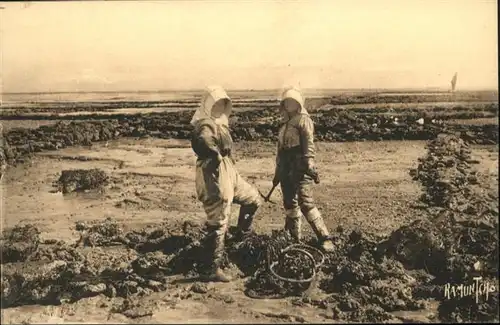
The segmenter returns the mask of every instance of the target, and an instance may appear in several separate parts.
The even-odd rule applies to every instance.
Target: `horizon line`
[[[1,92],[1,94],[9,95],[14,94],[66,94],[89,93],[155,93],[178,92],[203,92],[205,88],[194,88],[190,89],[168,89],[146,90],[96,90],[74,91],[17,91]],[[451,92],[450,88],[438,87],[426,87],[404,88],[370,88],[362,87],[360,88],[302,88],[303,91],[362,91],[371,92],[388,91],[399,92],[410,91],[414,92],[421,91],[430,91]],[[282,89],[280,88],[226,88],[224,89],[229,92],[246,91],[258,92],[259,91],[278,91]],[[470,88],[468,89],[455,90],[455,92],[482,91],[489,91],[498,92],[498,88]]]

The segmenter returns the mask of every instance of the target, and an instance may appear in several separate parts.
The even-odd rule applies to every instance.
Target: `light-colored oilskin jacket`
[[[228,124],[230,114],[232,113],[232,105],[231,100],[223,88],[216,86],[208,87],[202,99],[201,104],[192,118],[191,123],[194,127],[191,142],[193,150],[200,160],[212,158],[216,158],[218,151],[223,157],[230,156],[233,144]],[[215,103],[222,98],[226,101],[225,110],[223,115],[217,119],[212,117],[212,109]]]
[[[233,144],[228,125],[228,119],[232,111],[232,107],[231,100],[223,88],[217,87],[208,87],[202,99],[200,106],[192,118],[191,123],[194,127],[191,140],[192,149],[196,154],[198,158],[196,164],[196,175],[195,180],[198,199],[203,202],[214,202],[221,199],[229,198],[237,175],[231,153]],[[212,110],[215,103],[220,99],[224,99],[226,104],[224,114],[219,118],[212,117]],[[216,164],[217,158],[219,152],[223,158],[220,164]]]
[[[304,98],[300,90],[294,88],[284,90],[280,106],[280,113],[282,114],[284,123],[279,130],[278,139],[277,157],[276,162],[276,171],[280,175],[280,178],[286,178],[296,176],[295,174],[308,168],[308,161],[315,159],[314,130],[314,124],[307,111],[304,104]],[[284,99],[291,98],[298,102],[300,107],[298,113],[290,117],[284,108]]]

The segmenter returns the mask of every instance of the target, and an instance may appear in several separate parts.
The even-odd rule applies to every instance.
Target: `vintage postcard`
[[[497,2],[492,0],[433,1],[429,0],[324,0],[282,1],[190,0],[186,1],[40,1],[0,3],[1,112],[0,116],[1,308],[2,323],[276,323],[499,322],[498,288],[498,71]]]

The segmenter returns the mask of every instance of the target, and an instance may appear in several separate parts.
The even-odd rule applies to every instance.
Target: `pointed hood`
[[[286,87],[282,93],[280,104],[280,111],[283,116],[284,120],[287,121],[289,120],[289,116],[284,107],[284,100],[287,99],[293,99],[297,102],[299,103],[300,108],[298,114],[300,114],[309,115],[309,114],[306,109],[304,103],[305,101],[301,91],[296,87]]]
[[[229,117],[232,112],[232,102],[230,98],[222,87],[218,86],[210,86],[205,89],[205,92],[202,98],[200,106],[195,113],[191,121],[191,124],[194,125],[201,119],[210,118],[215,120],[219,124],[223,124],[227,126],[229,122]],[[220,100],[225,100],[225,109],[223,115],[216,119],[212,116],[212,109],[215,103]]]

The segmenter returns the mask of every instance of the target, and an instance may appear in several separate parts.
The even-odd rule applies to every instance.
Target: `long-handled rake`
[[[273,204],[275,204],[277,203],[271,200],[270,199],[271,196],[278,184],[274,185],[273,186],[269,192],[267,196],[263,195],[261,191],[259,189],[259,193],[264,200],[265,202],[269,202]]]

